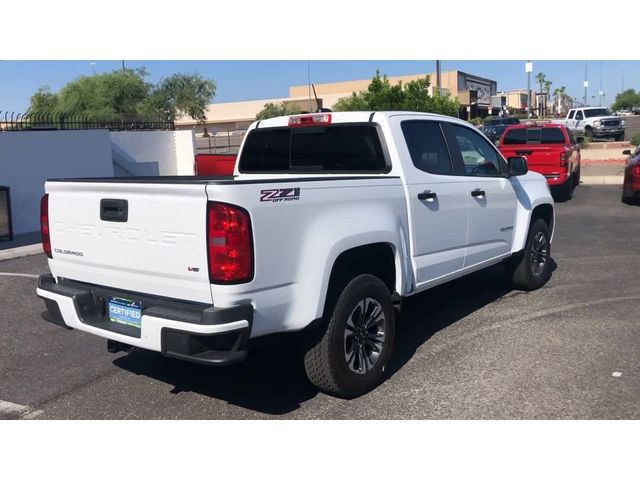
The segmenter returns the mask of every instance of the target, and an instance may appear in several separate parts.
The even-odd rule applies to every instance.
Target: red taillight
[[[318,126],[327,125],[331,124],[332,116],[328,113],[319,113],[321,114],[303,115],[291,116],[289,119],[288,126],[291,127]]]
[[[568,160],[569,152],[568,152],[565,151],[560,154],[560,167],[562,168],[566,168],[568,165]]]
[[[209,278],[212,283],[238,283],[250,281],[253,275],[253,257],[250,218],[247,211],[237,206],[215,202],[209,202],[207,216],[207,230]]]
[[[639,165],[635,165],[633,168],[633,175],[636,176],[640,176],[640,163]]]
[[[41,199],[40,219],[42,243],[44,252],[48,256],[46,257],[52,258],[52,253],[51,246],[49,229],[48,206],[48,194],[45,194]]]

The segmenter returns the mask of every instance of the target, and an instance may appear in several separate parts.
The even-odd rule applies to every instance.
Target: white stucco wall
[[[110,132],[109,134],[114,147],[114,161],[117,167],[124,167],[124,170],[132,170],[131,175],[194,175],[195,149],[193,131],[144,131],[142,132]]]
[[[114,174],[109,133],[104,130],[86,130],[82,131],[0,132],[0,185],[9,186],[11,191],[12,222],[14,235],[39,230],[39,201],[44,192],[44,182],[49,178],[110,177]]]

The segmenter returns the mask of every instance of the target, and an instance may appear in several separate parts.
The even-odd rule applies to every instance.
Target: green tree
[[[617,95],[614,103],[612,104],[611,109],[615,111],[622,109],[631,109],[635,107],[640,105],[640,94],[633,89],[629,89]]]
[[[357,93],[353,92],[351,96],[340,99],[332,108],[336,111],[373,111],[396,110],[427,112],[454,116],[458,115],[460,106],[458,100],[447,96],[437,94],[433,97],[428,94],[428,89],[430,82],[429,76],[409,82],[405,84],[399,83],[393,86],[386,75],[382,76],[378,70],[372,79],[366,90]]]
[[[52,93],[49,86],[45,85],[40,87],[30,99],[30,106],[27,113],[38,115],[49,115],[54,113],[58,110],[59,102],[58,94]]]
[[[265,104],[263,109],[256,115],[256,120],[263,120],[280,116],[292,115],[301,113],[303,112],[299,109],[292,108],[286,105],[283,102],[277,103],[268,102],[270,103]]]
[[[205,79],[198,74],[175,74],[161,81],[157,86],[146,81],[147,72],[143,69],[132,70],[127,69],[89,76],[81,76],[68,83],[57,93],[53,93],[46,87],[41,87],[31,98],[29,112],[81,116],[93,119],[165,118],[173,120],[181,113],[201,121],[205,119],[206,106],[211,102],[215,93],[215,82]]]
[[[199,74],[187,74],[177,73],[161,81],[157,86],[153,87],[144,109],[147,113],[156,112],[162,112],[166,118],[173,120],[180,114],[187,115],[200,122],[204,122],[206,118],[206,108],[213,100],[216,88],[215,82],[204,78]]]
[[[546,78],[546,75],[543,73],[541,72],[536,75],[536,82],[539,84],[540,88],[539,92],[542,93],[543,91],[543,86],[545,82]]]
[[[335,111],[363,111],[370,110],[369,104],[360,95],[355,92],[353,92],[351,96],[341,98],[334,104],[333,109]]]
[[[544,83],[544,92],[547,97],[548,98],[550,99],[551,84],[554,82],[546,80]]]

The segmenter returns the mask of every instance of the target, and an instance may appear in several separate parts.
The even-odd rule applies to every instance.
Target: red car
[[[580,176],[580,146],[571,132],[563,125],[548,123],[541,124],[528,124],[514,125],[507,128],[500,139],[499,149],[505,158],[516,156],[526,156],[528,168],[545,176],[549,185],[557,194],[560,200],[567,200],[572,197],[574,188],[579,184]]]
[[[640,200],[640,147],[639,145],[633,153],[629,150],[625,150],[623,154],[632,156],[628,160],[626,165],[622,189],[622,202],[629,204]]]

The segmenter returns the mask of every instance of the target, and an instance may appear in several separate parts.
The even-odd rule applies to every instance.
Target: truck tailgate
[[[106,182],[58,181],[47,182],[46,190],[49,195],[49,221],[53,258],[48,262],[53,275],[78,281],[170,298],[212,304],[207,264],[206,235],[206,216],[207,198],[204,184],[192,184],[115,182],[111,180]]]
[[[560,164],[560,155],[563,150],[563,146],[553,145],[548,145],[527,144],[525,145],[502,146],[500,149],[506,159],[511,156],[526,156],[528,167],[549,167],[554,166],[559,168]]]

